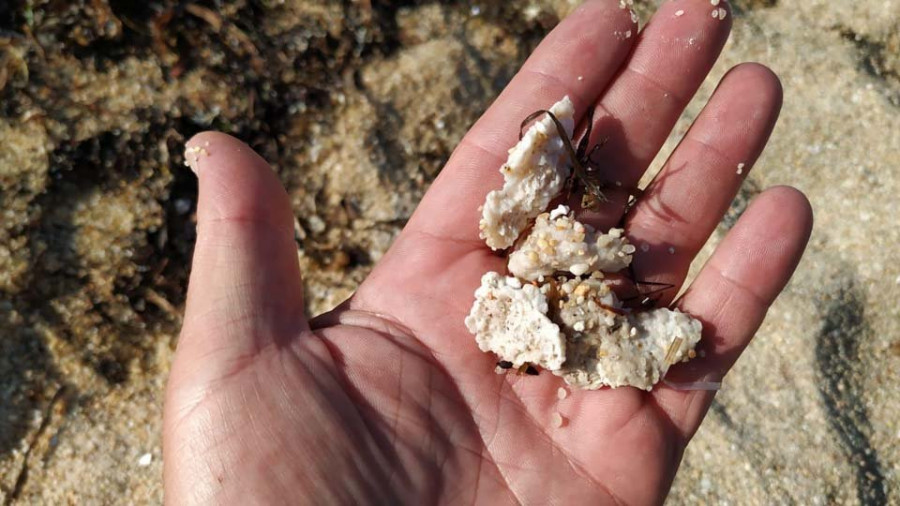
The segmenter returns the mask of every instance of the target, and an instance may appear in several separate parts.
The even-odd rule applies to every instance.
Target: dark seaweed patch
[[[753,180],[748,178],[744,180],[736,195],[718,226],[718,232],[722,234],[726,233],[735,225],[750,203],[760,192],[760,186]]]
[[[22,25],[25,21],[26,12],[24,8],[24,0],[6,0],[0,4],[0,31],[19,31]]]
[[[884,476],[878,455],[869,438],[871,426],[863,397],[862,366],[859,354],[860,343],[871,337],[871,331],[865,317],[865,296],[852,279],[844,279],[840,283],[834,296],[822,303],[823,323],[816,340],[816,360],[821,378],[819,389],[829,422],[846,454],[849,463],[856,471],[857,496],[863,505],[887,505],[887,492]]]
[[[900,58],[896,57],[900,49],[900,25],[896,25],[893,30],[880,39],[867,34],[861,34],[846,26],[840,26],[834,27],[844,39],[851,42],[856,48],[860,56],[858,65],[861,70],[873,78],[883,86],[888,100],[894,105],[900,107]]]
[[[183,212],[175,204],[197,188],[187,177],[194,178],[187,169],[171,170],[181,159],[168,156],[170,152],[179,152],[184,136],[168,126],[170,120],[147,111],[143,129],[136,132],[109,131],[77,143],[64,143],[51,154],[51,181],[46,192],[35,201],[40,216],[28,235],[35,254],[32,260],[29,289],[19,300],[22,312],[40,315],[58,335],[74,343],[82,352],[82,360],[113,385],[127,381],[130,362],[146,355],[154,343],[146,337],[152,328],[177,332],[177,319],[164,311],[181,305],[187,273],[184,268],[190,257],[195,232]],[[116,192],[122,185],[136,185],[149,191],[136,193],[133,211],[138,218],[143,214],[161,214],[163,224],[134,232],[116,239],[117,252],[111,251],[102,265],[88,264],[79,252],[76,241],[86,230],[73,220],[76,210],[90,199]],[[111,295],[96,287],[94,281],[98,274],[112,281]]]

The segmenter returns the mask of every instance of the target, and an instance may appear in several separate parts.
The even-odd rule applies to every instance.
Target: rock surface
[[[0,9],[0,330],[0,500],[25,503],[161,503],[160,439],[162,391],[177,333],[192,242],[196,181],[181,165],[182,141],[201,129],[216,128],[239,135],[274,163],[293,199],[310,314],[327,309],[350,293],[388,246],[464,132],[502,88],[543,34],[574,6],[565,0],[381,7],[365,2],[224,2],[217,14],[175,8],[176,0],[137,2],[103,0],[80,3],[5,2]],[[900,214],[900,3],[896,0],[824,1],[734,0],[734,33],[720,60],[674,133],[682,135],[727,68],[746,60],[762,61],[781,75],[785,89],[784,110],[765,155],[749,175],[736,202],[697,262],[701,263],[758,191],[773,184],[794,184],[809,194],[817,214],[811,247],[794,278],[724,386],[686,455],[672,492],[670,504],[722,503],[885,504],[900,498],[900,358],[900,266],[894,257],[900,237],[895,218]],[[635,2],[645,21],[655,2]],[[654,166],[675,146],[672,140]]]

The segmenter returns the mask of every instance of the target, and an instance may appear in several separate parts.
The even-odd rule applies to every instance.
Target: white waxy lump
[[[596,275],[586,279],[552,280],[538,286],[490,271],[482,277],[482,286],[476,292],[476,302],[465,322],[482,350],[494,353],[517,368],[524,364],[538,365],[560,376],[569,384],[577,388],[596,389],[605,386],[630,386],[650,390],[666,373],[671,365],[688,359],[700,338],[701,326],[698,321],[681,312],[663,308],[632,314],[625,311],[605,280]]]
[[[493,250],[509,248],[536,216],[546,209],[552,199],[561,191],[570,171],[567,151],[554,123],[548,115],[544,115],[527,130],[520,141],[510,150],[507,161],[500,169],[505,181],[502,189],[490,191],[482,208],[482,218],[479,225],[480,235]],[[574,107],[567,95],[549,109],[563,126],[567,136],[571,137],[574,127]]]
[[[531,281],[550,276],[559,271],[566,271],[578,276],[595,271],[616,272],[626,267],[630,264],[635,247],[627,242],[622,229],[611,229],[607,234],[599,234],[591,227],[577,221],[568,207],[562,205],[550,213],[543,213],[538,216],[531,232],[517,250],[510,255],[508,265],[510,273],[522,279]]]
[[[686,360],[701,337],[701,326],[698,321],[683,313],[663,308],[631,314],[605,302],[609,301],[608,288],[600,289],[582,284],[572,294],[560,300],[558,322],[567,335],[567,358],[562,368],[553,372],[563,377],[568,384],[579,388],[594,389],[606,386],[630,386],[650,390],[666,373],[671,365]],[[574,296],[579,291],[582,295]]]
[[[576,388],[595,389],[605,386],[632,386],[650,391],[672,365],[692,358],[702,330],[700,322],[679,311],[662,308],[638,312],[625,310],[603,274],[626,269],[636,251],[619,228],[603,234],[576,220],[569,208],[563,205],[548,213],[544,212],[551,200],[559,194],[570,170],[562,140],[548,116],[535,123],[512,150],[502,171],[506,179],[502,189],[488,193],[480,226],[482,237],[493,250],[512,247],[524,230],[533,227],[508,258],[509,277],[496,272],[485,273],[475,294],[475,302],[465,323],[482,351],[490,352],[517,368],[530,363],[551,371]],[[551,108],[571,137],[573,126],[573,107],[567,96]]]
[[[537,286],[521,283],[515,278],[503,276],[495,272],[488,272],[482,278],[482,284],[475,293],[476,301],[464,323],[475,336],[481,350],[495,353],[503,360],[511,362],[515,368],[528,363],[552,370],[560,368],[565,358],[565,338],[558,326],[549,319],[547,297]]]

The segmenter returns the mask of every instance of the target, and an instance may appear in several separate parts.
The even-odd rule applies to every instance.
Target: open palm
[[[594,140],[607,139],[600,172],[616,187],[634,187],[714,62],[728,34],[730,19],[713,18],[708,0],[684,0],[664,4],[641,35],[617,0],[596,0],[583,5],[546,38],[511,83],[461,143],[394,245],[349,302],[309,322],[305,320],[290,204],[273,171],[245,145],[222,134],[204,133],[189,142],[209,154],[190,159],[200,181],[197,242],[183,330],[168,386],[164,433],[166,498],[172,503],[482,503],[495,504],[659,503],[666,495],[685,447],[704,416],[715,392],[659,386],[649,393],[631,388],[571,392],[564,400],[556,396],[562,380],[546,372],[537,377],[493,374],[496,358],[479,351],[463,323],[482,273],[505,269],[505,260],[491,252],[478,237],[478,207],[487,192],[503,184],[498,169],[517,137],[519,120],[569,94],[580,118],[595,105]],[[635,271],[641,279],[681,285],[690,263],[720,219],[766,141],[780,109],[781,92],[777,77],[759,64],[743,64],[729,72],[702,113],[625,221],[628,234],[636,246]],[[721,379],[749,341],[801,256],[812,224],[810,207],[801,193],[785,187],[767,190],[750,206],[679,301],[666,292],[659,303],[673,304],[703,321],[702,357],[672,369],[669,377],[686,381]],[[619,221],[624,196],[613,193],[610,205],[581,219],[604,229]],[[565,418],[562,428],[553,423],[556,412]]]

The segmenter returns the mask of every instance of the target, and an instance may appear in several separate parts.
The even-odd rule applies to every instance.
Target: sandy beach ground
[[[216,128],[241,137],[271,161],[289,190],[299,225],[298,240],[311,315],[327,310],[350,294],[385,251],[465,131],[496,96],[534,46],[575,5],[565,0],[506,2],[343,2],[228,0],[212,11],[213,2],[14,0],[0,4],[0,499],[6,504],[149,504],[162,502],[160,433],[163,389],[178,333],[193,239],[196,181],[183,164],[182,143],[195,132]],[[754,341],[729,377],[687,453],[669,500],[670,504],[896,504],[900,499],[900,268],[896,258],[900,239],[900,0],[733,0],[734,30],[719,62],[676,128],[676,137],[683,134],[726,70],[741,61],[763,62],[780,74],[785,88],[784,111],[767,150],[698,261],[700,265],[754,195],[769,185],[791,184],[808,193],[817,219],[808,253]],[[635,2],[644,22],[658,2]],[[713,9],[701,0],[675,0],[690,8]],[[657,169],[676,143],[672,138],[654,165]]]

